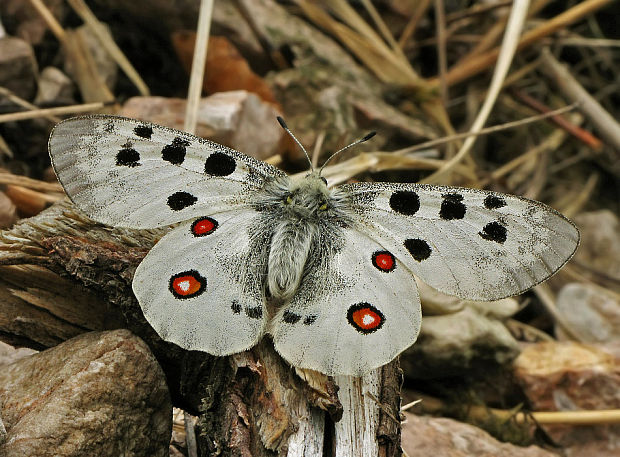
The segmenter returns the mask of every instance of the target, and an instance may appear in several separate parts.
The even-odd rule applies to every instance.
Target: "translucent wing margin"
[[[93,115],[68,119],[58,124],[52,131],[49,142],[49,151],[55,172],[71,200],[90,217],[104,224],[137,228],[154,228],[189,219],[196,214],[226,210],[232,205],[243,203],[247,192],[261,187],[267,178],[285,174],[272,166],[221,145],[180,131],[133,119],[102,115]]]
[[[201,350],[217,356],[227,355],[245,350],[255,345],[263,334],[266,321],[262,285],[266,267],[261,260],[264,256],[263,241],[254,238],[252,227],[257,221],[257,213],[249,209],[216,214],[209,217],[200,217],[176,227],[162,238],[147,255],[135,272],[132,286],[146,319],[162,338],[189,350]]]
[[[270,329],[276,350],[293,366],[317,370],[329,375],[341,374],[359,376],[392,360],[405,349],[415,342],[420,328],[421,314],[419,298],[415,281],[409,271],[390,253],[377,243],[363,234],[350,229],[344,229],[340,245],[331,256],[317,256],[318,261],[306,274],[300,288],[290,302],[281,308],[272,320]],[[329,233],[322,236],[335,236]],[[322,241],[321,246],[329,244]]]
[[[573,223],[556,211],[541,203],[523,198],[493,192],[462,188],[409,184],[373,183],[357,183],[339,187],[349,201],[351,210],[359,221],[358,228],[387,249],[392,251],[405,266],[431,286],[443,292],[463,298],[481,300],[494,300],[518,294],[547,279],[566,263],[574,253],[579,243],[579,232]]]

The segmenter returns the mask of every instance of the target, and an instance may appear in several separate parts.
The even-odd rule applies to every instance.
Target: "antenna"
[[[323,170],[328,163],[338,154],[343,151],[351,147],[361,143],[367,141],[376,135],[376,131],[372,131],[366,135],[362,138],[357,140],[350,144],[340,149],[334,153],[324,162],[319,171],[319,176]]]
[[[310,167],[313,171],[314,169],[312,162],[305,148],[289,129],[282,117],[278,116],[277,115],[277,119],[282,128],[288,133],[299,146],[301,148],[305,155],[310,165]]]

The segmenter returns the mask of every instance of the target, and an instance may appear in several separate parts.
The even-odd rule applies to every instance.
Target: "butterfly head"
[[[321,217],[329,212],[332,205],[331,192],[327,187],[327,182],[325,178],[321,177],[317,171],[314,171],[304,177],[297,180],[291,180],[287,189],[284,193],[282,201],[286,212],[302,218],[312,218]]]

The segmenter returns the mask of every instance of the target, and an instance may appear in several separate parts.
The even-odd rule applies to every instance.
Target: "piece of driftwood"
[[[139,231],[106,227],[85,217],[65,200],[32,218],[23,220],[11,229],[0,233],[0,339],[14,345],[42,350],[86,331],[127,327],[148,344],[165,372],[174,404],[199,417],[197,436],[202,455],[285,456],[391,456],[400,455],[400,396],[401,372],[396,361],[361,378],[342,376],[333,379],[312,371],[294,369],[280,358],[268,337],[249,351],[228,357],[214,357],[202,352],[184,350],[173,344],[162,341],[145,320],[131,289],[131,282],[135,269],[152,245],[164,234],[165,230]]]

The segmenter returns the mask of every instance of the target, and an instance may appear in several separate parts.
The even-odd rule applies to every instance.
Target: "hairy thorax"
[[[269,250],[267,276],[267,286],[272,297],[286,300],[294,294],[302,281],[305,268],[315,244],[319,242],[321,229],[343,218],[344,202],[337,193],[328,189],[324,178],[320,177],[315,171],[298,180],[287,177],[278,178],[267,184],[259,204],[265,212],[271,215],[274,222]]]

